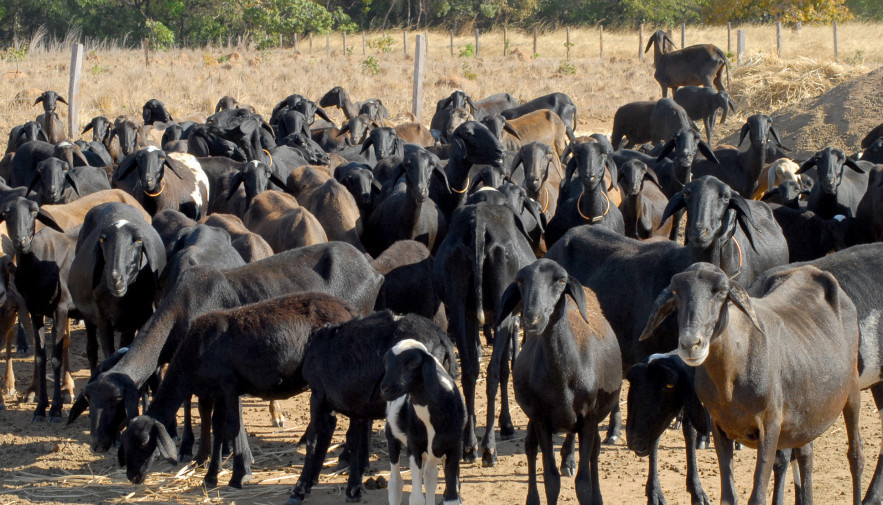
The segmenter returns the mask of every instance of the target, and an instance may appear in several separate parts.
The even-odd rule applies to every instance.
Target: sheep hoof
[[[284,428],[285,426],[285,420],[284,416],[277,416],[279,417],[273,419],[272,423],[274,427],[279,428]]]
[[[492,467],[496,466],[498,459],[496,453],[496,451],[488,449],[483,450],[482,463],[482,467]]]
[[[568,477],[573,477],[575,474],[575,470],[576,464],[573,456],[571,455],[563,460],[561,465],[560,470],[561,475]]]
[[[215,476],[211,477],[207,475],[204,479],[204,480],[203,484],[206,489],[213,489],[217,487],[218,483],[217,476]]]
[[[31,403],[35,402],[36,394],[32,391],[27,391],[22,400],[23,402],[27,403]]]
[[[740,442],[735,442],[735,450],[739,450],[739,451],[743,450],[744,447],[743,444],[739,443]]]
[[[661,489],[654,489],[647,492],[648,500],[648,505],[666,505],[666,502],[662,493]]]
[[[66,404],[71,404],[72,402],[72,395],[70,391],[66,390],[65,390],[63,391],[62,392],[62,402]]]
[[[463,456],[463,461],[467,463],[472,463],[476,461],[476,447],[468,447],[464,449]]]
[[[507,425],[503,424],[500,429],[500,436],[502,440],[509,440],[515,437],[515,428],[512,424]]]
[[[602,442],[603,444],[604,445],[615,445],[619,438],[620,437],[616,435],[612,435],[608,437]]]
[[[302,505],[304,501],[304,497],[302,496],[296,496],[292,495],[286,502],[285,505]]]
[[[63,420],[63,416],[64,417],[62,413],[54,414],[50,413],[50,414],[48,421],[50,424],[59,423]]]
[[[235,475],[228,484],[228,486],[233,488],[242,489],[244,483],[248,482],[253,479],[253,474],[250,472],[243,475],[242,477],[238,478]]]

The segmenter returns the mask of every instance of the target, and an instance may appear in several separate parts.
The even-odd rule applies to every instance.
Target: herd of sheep
[[[625,442],[640,456],[650,455],[649,505],[665,504],[655,467],[659,437],[679,417],[687,454],[687,487],[693,504],[709,504],[697,471],[696,448],[713,442],[720,466],[722,504],[736,504],[732,454],[737,443],[758,449],[750,504],[765,504],[769,479],[775,473],[773,501],[781,504],[787,467],[794,460],[797,503],[812,501],[812,442],[844,414],[854,504],[882,503],[881,464],[862,500],[863,445],[859,430],[860,390],[868,388],[883,402],[883,245],[883,124],[869,132],[853,154],[822,145],[810,159],[791,161],[769,115],[752,115],[741,128],[738,146],[711,146],[717,111],[736,110],[721,80],[729,65],[721,51],[710,44],[677,50],[662,31],[650,38],[663,99],[622,105],[613,119],[613,135],[576,136],[577,107],[560,92],[521,103],[505,92],[476,101],[460,90],[439,101],[429,129],[412,118],[391,119],[380,98],[356,103],[338,86],[315,102],[296,93],[277,103],[266,120],[251,107],[224,96],[212,115],[176,121],[156,98],[144,104],[143,117],[93,118],[83,131],[91,140],[68,140],[55,108],[65,99],[48,90],[37,99],[45,111],[36,120],[13,128],[0,167],[0,220],[3,224],[0,327],[8,348],[4,395],[15,391],[10,348],[34,346],[35,374],[23,401],[35,401],[34,420],[60,421],[64,402],[72,402],[68,424],[88,411],[91,449],[101,454],[116,446],[129,481],[143,483],[154,459],[209,461],[204,485],[216,487],[224,452],[232,452],[231,486],[240,487],[252,477],[252,457],[239,398],[246,393],[269,401],[274,424],[285,423],[276,401],[309,391],[310,422],[303,434],[307,455],[288,504],[302,504],[317,481],[340,413],[350,418],[343,456],[349,468],[346,501],[359,501],[371,451],[372,420],[387,419],[390,505],[400,505],[404,486],[399,456],[406,454],[412,482],[410,504],[435,504],[439,465],[443,465],[445,505],[474,499],[458,480],[461,460],[497,464],[496,437],[514,437],[507,385],[512,374],[516,402],[527,416],[528,505],[540,504],[536,460],[541,450],[546,502],[557,503],[561,473],[575,477],[578,502],[601,504],[599,481],[600,423],[610,417],[603,444],[621,438],[620,388],[629,380]],[[75,390],[69,363],[69,320],[84,321],[91,377]],[[475,394],[481,366],[482,335],[494,347],[487,368],[487,417],[482,441],[477,439]],[[201,423],[198,444],[190,418],[195,395]],[[339,107],[347,120],[336,126],[322,108]],[[557,464],[552,436],[567,434]]]

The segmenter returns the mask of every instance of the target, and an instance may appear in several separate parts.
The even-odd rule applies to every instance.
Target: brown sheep
[[[253,199],[251,206],[243,217],[243,222],[248,229],[262,236],[276,253],[295,248],[327,242],[327,236],[318,220],[306,209],[300,206],[295,198],[291,195],[274,190],[270,190],[260,194]]]
[[[247,263],[249,263],[272,256],[273,251],[269,244],[259,235],[248,230],[239,217],[233,215],[220,213],[214,213],[201,220],[200,223],[224,229],[230,234],[233,246]]]

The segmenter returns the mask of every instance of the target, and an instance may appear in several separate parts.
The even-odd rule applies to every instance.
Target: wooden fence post
[[[833,20],[833,31],[834,53],[834,57],[835,61],[839,61],[838,42],[838,29],[837,22]]]
[[[407,33],[405,30],[403,33],[403,45],[404,55],[407,56],[408,52],[408,42]]]
[[[566,27],[566,59],[569,60],[570,58],[570,49],[571,45],[570,38],[570,26]]]
[[[681,28],[681,47],[682,49],[686,47],[685,34],[685,23],[682,23]]]
[[[746,50],[746,44],[745,31],[740,28],[737,32],[737,61],[740,65],[743,62],[745,50]]]
[[[80,103],[79,96],[79,91],[82,72],[82,66],[84,50],[83,44],[76,43],[72,47],[70,70],[70,78],[68,96],[69,105],[68,122],[70,137],[72,139],[77,137],[79,133],[79,129],[78,116]]]
[[[450,43],[450,54],[452,58],[454,55],[453,33],[453,32],[452,28],[450,31],[449,29]]]
[[[777,40],[777,56],[780,60],[782,57],[782,26],[781,22],[776,22]]]
[[[731,54],[732,54],[731,41],[731,24],[729,21],[727,24],[727,52]]]
[[[429,44],[428,30],[424,30],[424,42],[425,54],[428,58]]]
[[[365,56],[367,51],[366,35],[364,31],[362,33],[362,42],[363,56]]]
[[[604,59],[604,30],[603,25],[599,25],[599,57],[603,65]]]
[[[535,26],[533,32],[533,53],[531,57],[535,58],[538,53],[537,40],[537,34],[538,30]]]
[[[326,33],[326,52],[329,53],[330,53],[330,32],[328,33]]]
[[[311,54],[313,51],[313,35],[311,32],[309,35],[309,50]]]
[[[478,58],[480,53],[479,50],[479,39],[480,33],[478,28],[476,28],[475,31],[475,57]]]
[[[298,50],[298,35],[296,32],[294,35],[294,51],[297,52]]]
[[[149,53],[149,40],[150,39],[146,38],[141,42],[143,43],[145,60],[145,65],[149,65],[150,64]]]
[[[342,53],[343,55],[347,55],[347,33],[343,31],[342,35],[343,43],[343,49]]]
[[[416,35],[415,57],[414,78],[413,88],[412,111],[419,124],[421,120],[423,93],[423,84],[425,61],[425,53],[423,36]]]
[[[639,61],[643,62],[644,58],[644,35],[643,30],[644,26],[642,22],[639,26],[639,42],[638,55]]]
[[[505,24],[503,27],[503,57],[507,56],[508,39],[507,36],[507,28]]]

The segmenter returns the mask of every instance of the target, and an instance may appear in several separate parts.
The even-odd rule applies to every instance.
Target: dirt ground
[[[7,399],[8,410],[0,412],[0,503],[47,504],[89,503],[207,503],[284,504],[301,470],[305,449],[294,447],[308,422],[308,394],[282,402],[287,420],[286,428],[272,428],[266,402],[248,397],[243,399],[245,423],[254,455],[254,479],[241,490],[223,486],[207,492],[200,486],[206,469],[183,464],[175,466],[159,462],[144,486],[129,484],[122,469],[117,466],[115,451],[104,455],[92,454],[88,445],[88,419],[80,418],[73,425],[30,422],[34,405],[20,402],[20,394],[28,387],[33,357],[14,357],[18,399]],[[512,415],[518,432],[513,440],[498,443],[499,464],[492,468],[482,468],[479,463],[461,466],[463,503],[474,504],[523,503],[527,488],[527,469],[523,446],[526,418],[515,405]],[[644,504],[648,459],[636,457],[621,440],[614,446],[604,446],[600,458],[601,490],[608,503]],[[815,498],[817,503],[844,503],[850,494],[850,478],[846,456],[846,436],[841,419],[815,442]],[[684,443],[679,430],[669,429],[660,444],[660,475],[662,487],[669,505],[690,504],[685,485]],[[344,503],[345,476],[333,474],[347,422],[341,415],[325,470],[307,503],[320,504]],[[866,467],[862,488],[869,484],[881,435],[880,425],[870,393],[863,396],[862,431],[865,441]],[[713,504],[719,501],[719,478],[714,450],[699,450],[699,463],[703,484]],[[737,453],[735,465],[738,491],[743,502],[748,500],[755,457],[754,450],[746,449]],[[82,330],[74,332],[71,352],[77,391],[83,387],[86,379],[85,336]],[[389,470],[384,437],[374,435],[370,476],[389,476]],[[572,478],[562,478],[561,503],[576,503]],[[362,495],[364,504],[387,503],[386,490],[369,490]],[[482,379],[477,400],[478,418],[483,426],[486,401]],[[222,483],[229,481],[231,464],[228,460],[219,478]],[[786,503],[793,503],[793,487],[786,496]],[[410,489],[410,475],[405,472],[406,492]],[[484,363],[490,358],[490,348],[484,348]],[[376,421],[374,427],[381,431],[384,422]],[[625,413],[625,383],[621,402]]]

